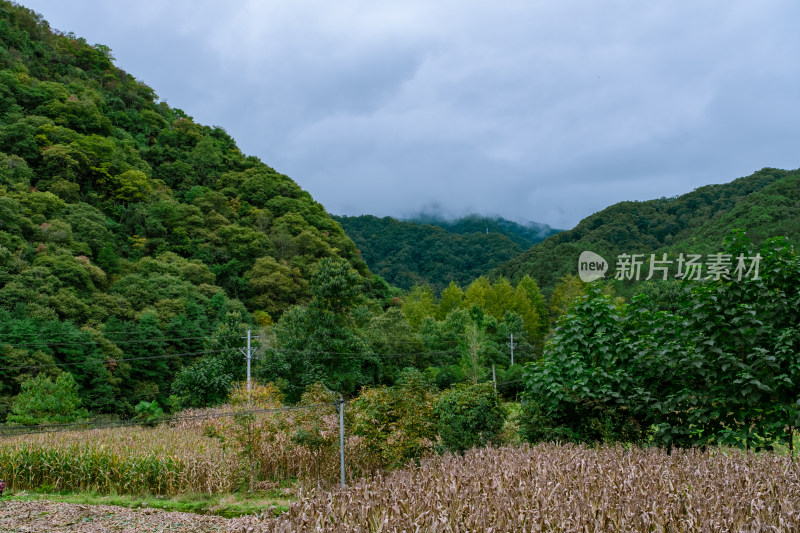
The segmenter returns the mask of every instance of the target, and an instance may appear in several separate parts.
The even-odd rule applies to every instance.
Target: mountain
[[[253,157],[244,155],[223,128],[199,125],[187,113],[159,101],[151,88],[115,66],[109,47],[89,44],[84,39],[53,31],[38,13],[4,0],[0,2],[0,331],[0,421],[8,400],[30,374],[25,365],[70,366],[84,395],[84,404],[92,411],[129,413],[137,400],[166,399],[170,377],[181,364],[181,358],[157,359],[161,355],[197,352],[205,348],[203,339],[231,320],[267,324],[291,305],[310,299],[309,279],[322,258],[344,258],[365,277],[370,273],[339,224],[294,181]],[[123,363],[120,358],[157,357],[146,362]]]
[[[489,217],[473,214],[461,218],[451,219],[434,214],[424,213],[402,220],[418,224],[424,224],[442,227],[451,233],[459,234],[480,233],[496,233],[504,235],[524,249],[526,249],[550,236],[558,233],[563,230],[555,229],[546,224],[534,222],[529,222],[522,224],[499,217]]]
[[[489,218],[475,215],[453,220],[430,215],[422,215],[410,220],[399,220],[389,217],[380,218],[370,215],[334,217],[356,244],[371,271],[385,278],[390,284],[407,289],[418,284],[428,284],[439,292],[453,280],[464,286],[489,270],[518,255],[533,244],[558,231],[544,225],[532,223],[526,226],[500,218]]]
[[[584,219],[575,228],[550,237],[495,269],[491,274],[517,280],[527,274],[538,281],[543,291],[550,292],[561,277],[577,273],[578,256],[585,250],[596,252],[613,264],[619,254],[644,253],[648,258],[651,253],[664,252],[706,254],[719,252],[724,238],[733,229],[744,229],[756,244],[769,237],[785,236],[795,243],[800,242],[800,170],[789,171],[770,168],[765,168],[749,176],[740,178],[729,183],[704,186],[681,196],[638,202],[625,201],[615,204]]]

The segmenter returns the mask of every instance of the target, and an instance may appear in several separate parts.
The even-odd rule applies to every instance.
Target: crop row
[[[800,468],[788,458],[769,454],[752,455],[734,451],[686,449],[669,454],[661,449],[609,447],[591,448],[581,446],[546,444],[533,447],[473,449],[462,456],[447,456],[425,459],[419,467],[409,467],[332,492],[319,492],[294,504],[286,515],[260,523],[260,531],[279,532],[299,531],[364,532],[424,531],[431,532],[512,531],[516,532],[565,531],[662,532],[729,531],[800,531]]]

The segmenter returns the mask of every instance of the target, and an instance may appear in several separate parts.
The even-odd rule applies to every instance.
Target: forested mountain
[[[549,293],[562,276],[577,273],[578,256],[585,250],[595,251],[613,264],[619,254],[665,252],[705,254],[720,252],[723,239],[734,228],[746,229],[748,237],[757,244],[769,237],[786,236],[792,243],[800,242],[800,170],[790,171],[767,168],[725,184],[703,186],[682,196],[638,202],[626,201],[613,205],[582,220],[574,229],[552,236],[497,268],[493,273],[515,280],[527,275],[537,280],[545,293]]]
[[[115,66],[109,47],[90,44],[74,35],[54,32],[40,16],[12,2],[0,1],[0,304],[0,422],[23,381],[42,368],[71,370],[90,410],[130,414],[137,400],[166,399],[174,373],[190,358],[165,356],[218,349],[226,331],[238,340],[238,323],[268,324],[290,306],[311,299],[310,278],[323,258],[343,258],[364,277],[369,271],[339,224],[295,182],[253,157],[244,156],[224,129],[197,124],[189,115],[158,100],[151,88]]]
[[[363,215],[335,217],[342,225],[346,233],[354,240],[369,268],[393,285],[407,289],[418,284],[428,284],[439,292],[452,281],[464,286],[491,269],[516,256],[534,244],[559,231],[542,224],[521,225],[502,218],[492,218],[473,215],[453,220],[431,215],[421,215],[408,220]]]
[[[451,219],[435,214],[424,213],[402,220],[409,222],[439,226],[451,233],[459,234],[480,233],[496,233],[504,235],[517,244],[524,250],[552,235],[556,234],[562,230],[551,228],[549,225],[530,221],[522,224],[500,217],[489,217],[473,214],[458,218]]]

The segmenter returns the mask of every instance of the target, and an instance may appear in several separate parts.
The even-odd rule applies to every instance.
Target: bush
[[[491,383],[484,383],[475,385],[459,385],[443,392],[434,408],[434,415],[437,421],[438,432],[441,439],[440,449],[455,452],[461,452],[474,447],[481,447],[491,443],[497,443],[506,418],[506,412]]]
[[[155,426],[164,416],[163,410],[155,399],[152,402],[142,401],[137,404],[135,408],[136,415],[133,420],[141,421],[144,425],[151,426]]]
[[[543,442],[569,442],[582,443],[611,442],[644,443],[648,436],[648,428],[643,426],[623,408],[613,408],[599,402],[581,401],[574,404],[565,404],[555,417],[548,416],[537,401],[530,398],[523,402],[518,430],[522,439],[533,444]]]
[[[7,420],[10,425],[21,425],[28,426],[40,424],[54,424],[71,423],[87,419],[89,414],[86,409],[80,407],[81,401],[78,394],[77,385],[71,373],[61,373],[54,382],[47,375],[41,374],[29,379],[22,384],[20,393],[14,400]]]
[[[389,467],[401,466],[410,459],[415,459],[432,450],[436,430],[433,417],[433,407],[437,398],[432,384],[417,369],[404,369],[395,387],[382,387],[363,390],[360,396],[352,402],[353,424],[354,433],[364,438],[370,451],[379,455],[383,464]]]
[[[542,410],[541,406],[535,401],[529,399],[522,402],[519,420],[519,429],[520,437],[525,441],[533,444],[543,442],[570,442],[580,440],[574,432],[569,428],[557,426],[552,419],[547,416]]]

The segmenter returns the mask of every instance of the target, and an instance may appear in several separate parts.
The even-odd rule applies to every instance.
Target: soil
[[[104,533],[108,532],[143,533],[169,533],[224,532],[246,533],[259,531],[259,520],[255,517],[244,517],[229,519],[215,516],[178,512],[169,512],[145,508],[134,509],[104,505],[90,505],[37,501],[0,500],[0,531],[11,533],[21,532],[52,533]]]

